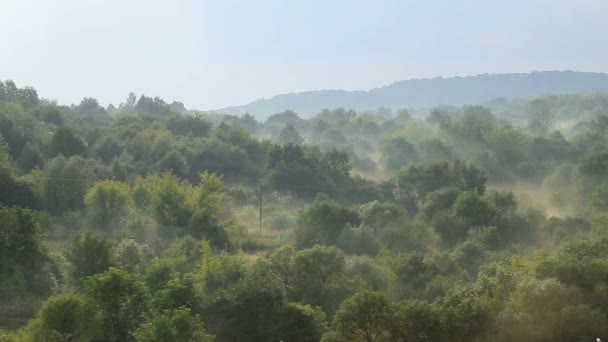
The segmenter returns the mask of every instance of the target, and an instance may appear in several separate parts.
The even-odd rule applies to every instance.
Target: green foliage
[[[111,251],[112,243],[107,237],[90,232],[86,232],[75,237],[65,253],[65,257],[69,263],[68,272],[72,282],[79,287],[83,282],[84,278],[92,276],[106,271],[114,264]]]
[[[141,273],[145,267],[148,259],[151,259],[151,249],[146,245],[140,245],[135,240],[128,238],[122,238],[112,247],[112,259],[120,269],[133,273]]]
[[[484,194],[487,177],[484,171],[468,163],[458,160],[451,165],[446,162],[441,162],[429,163],[418,166],[411,166],[401,172],[396,178],[397,186],[397,199],[403,201],[413,201],[416,210],[426,199],[427,194],[445,187],[454,187],[461,191],[472,190],[477,190],[480,194]]]
[[[170,117],[167,123],[167,127],[173,134],[178,135],[183,135],[187,136],[200,137],[207,136],[211,129],[211,125],[206,121],[203,118],[199,113],[194,115],[178,115]]]
[[[130,187],[126,184],[112,181],[102,181],[95,184],[87,193],[84,199],[87,211],[97,226],[107,230],[113,227],[111,225],[116,225],[121,218],[134,206],[134,202]]]
[[[0,189],[3,189],[0,193],[0,204],[7,205],[14,205],[33,208],[39,208],[38,201],[35,194],[31,184],[24,180],[16,177],[14,172],[11,168],[9,164],[2,164],[0,161]]]
[[[336,334],[343,340],[356,342],[359,341],[369,342],[385,340],[388,337],[391,324],[392,309],[389,300],[382,293],[377,293],[364,291],[356,294],[342,303],[339,310],[336,313],[334,321]]]
[[[144,277],[145,277],[145,282],[149,290],[153,293],[162,289],[168,284],[168,282],[176,278],[177,278],[178,274],[176,270],[175,261],[167,259],[160,259],[150,264],[146,270]]]
[[[224,252],[214,255],[209,242],[204,241],[202,250],[201,275],[206,293],[212,293],[215,291],[232,287],[239,283],[244,278],[247,273],[244,256],[240,253],[234,256]]]
[[[206,309],[204,316],[208,330],[216,336],[217,340],[226,341],[241,341],[245,340],[260,341],[318,341],[325,328],[325,315],[319,310],[307,305],[288,303],[277,289],[259,284],[248,284],[214,300]]]
[[[95,183],[97,166],[94,160],[89,159],[85,159],[80,156],[73,156],[67,159],[63,156],[58,156],[48,161],[45,167],[43,190],[45,203],[46,208],[52,213],[57,214],[70,210],[81,209],[84,207],[84,198],[89,188]]]
[[[133,332],[144,322],[148,315],[149,301],[149,295],[145,285],[134,276],[115,268],[110,268],[109,270],[91,277],[86,280],[86,289],[85,293],[93,299],[101,311],[102,329],[102,338],[106,341],[134,341]]]
[[[393,341],[429,341],[442,340],[442,328],[438,310],[436,307],[426,302],[415,300],[410,300],[399,303],[393,308],[393,317],[390,328],[391,337]]]
[[[388,170],[393,171],[397,171],[405,167],[412,162],[415,162],[419,159],[418,152],[413,144],[408,141],[405,137],[398,136],[385,141],[382,145],[382,153]]]
[[[608,301],[607,220],[602,211],[608,208],[608,115],[608,97],[600,94],[554,96],[531,101],[499,99],[482,106],[442,107],[429,112],[425,109],[399,110],[392,119],[393,107],[362,113],[340,108],[328,109],[311,118],[300,118],[293,110],[279,113],[260,123],[248,113],[242,117],[186,110],[183,104],[132,94],[118,107],[103,108],[93,97],[67,108],[39,98],[35,90],[0,81],[0,204],[0,218],[0,329],[22,329],[14,334],[0,331],[0,340],[51,341],[210,341],[212,333],[221,341],[431,341],[571,341],[604,336]],[[258,187],[262,185],[264,225],[258,233]],[[102,235],[82,232],[83,224],[111,233],[115,242]]]
[[[479,336],[483,336],[488,332],[492,325],[493,316],[488,303],[477,295],[473,289],[467,288],[456,288],[436,303],[442,330],[449,341],[473,341]]]
[[[213,337],[205,332],[203,324],[198,315],[193,315],[189,309],[185,308],[181,308],[170,311],[167,311],[154,317],[151,322],[146,324],[135,332],[135,341],[140,342],[166,342],[170,341],[181,342],[209,342],[213,341]]]
[[[507,304],[499,319],[500,323],[498,341],[544,341],[548,340],[557,341],[567,341],[587,339],[592,340],[598,336],[605,336],[608,330],[601,322],[606,320],[605,314],[599,310],[582,303],[582,297],[576,289],[567,287],[552,279],[542,280],[526,280],[519,283],[515,292]]]
[[[64,128],[60,128],[54,135],[50,145],[51,156],[62,155],[67,158],[77,155],[82,156],[87,156],[87,148],[82,140],[78,138],[74,135],[70,129]]]
[[[291,144],[303,144],[304,140],[296,128],[293,125],[289,124],[281,129],[278,139],[278,143],[282,145]]]
[[[45,243],[40,221],[40,214],[28,209],[13,207],[7,208],[0,205],[0,300],[8,302],[31,293],[38,296],[47,295],[54,290],[52,285],[53,277],[49,271],[50,257]]]
[[[348,294],[349,290],[343,282],[343,274],[345,267],[345,260],[341,251],[334,247],[324,247],[316,245],[312,248],[300,251],[294,255],[293,262],[293,280],[291,284],[292,288],[290,297],[295,301],[322,307],[327,312],[334,312],[341,300]]]
[[[355,254],[376,255],[380,249],[380,245],[375,236],[372,229],[370,227],[363,225],[353,227],[347,224],[343,229],[336,243],[336,245],[346,253]]]
[[[551,103],[545,99],[535,99],[530,101],[528,109],[529,119],[529,129],[536,134],[545,135],[555,122],[556,116],[553,110]]]
[[[66,293],[55,297],[52,297],[47,300],[35,319],[29,322],[24,333],[27,341],[97,341],[102,329],[101,314],[95,304],[88,298],[81,295],[70,293]]]
[[[299,248],[311,247],[317,244],[324,245],[335,245],[346,224],[357,225],[360,223],[360,216],[355,212],[342,207],[335,203],[323,201],[314,204],[299,216],[296,226],[296,246]]]
[[[160,311],[178,309],[176,308],[185,307],[195,311],[198,307],[201,300],[200,290],[197,286],[195,276],[190,273],[183,275],[183,278],[175,278],[168,281],[164,287],[156,292],[152,301],[153,306]]]

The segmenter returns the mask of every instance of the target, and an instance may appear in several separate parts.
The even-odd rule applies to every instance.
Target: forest
[[[180,102],[130,93],[120,105],[101,106],[95,98],[84,98],[79,104],[68,106],[41,97],[35,89],[6,80],[0,83],[0,341],[160,341],[298,341],[349,342],[418,341],[595,341],[608,335],[608,94],[588,93],[539,97],[531,100],[499,99],[479,104],[412,109],[381,107],[369,112],[330,107],[306,119],[291,110],[268,114],[264,122],[251,115],[226,115],[188,109]]]

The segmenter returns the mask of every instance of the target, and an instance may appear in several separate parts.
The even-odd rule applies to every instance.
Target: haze
[[[104,105],[122,103],[130,91],[182,101],[189,108],[209,109],[241,104],[281,93],[320,89],[369,89],[395,81],[412,78],[549,70],[608,71],[608,46],[603,42],[608,33],[605,17],[608,5],[605,1],[458,1],[256,1],[81,1],[3,0],[0,4],[0,38],[3,44],[0,60],[0,79],[12,79],[20,85],[31,85],[45,96],[65,104],[78,103],[84,96],[94,96]]]

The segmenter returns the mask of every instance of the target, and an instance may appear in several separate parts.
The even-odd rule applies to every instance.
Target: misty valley
[[[246,113],[235,115],[188,109],[181,103],[131,93],[120,105],[102,106],[92,97],[70,107],[41,97],[36,89],[0,81],[0,341],[565,341],[592,341],[608,334],[608,93],[592,92],[513,98],[497,98],[470,104],[401,107],[382,106],[372,109],[328,108],[307,116],[288,109],[258,117]]]

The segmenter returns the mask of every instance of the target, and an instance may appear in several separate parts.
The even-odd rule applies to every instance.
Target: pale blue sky
[[[280,93],[319,89],[368,89],[402,79],[487,73],[524,72],[539,70],[570,70],[608,72],[608,0],[417,0],[369,0],[257,0],[172,0],[0,0],[0,79],[12,79],[19,85],[35,86],[42,96],[67,104],[78,103],[83,96],[94,96],[103,104],[122,102],[130,91],[184,102],[188,108],[208,109],[241,104]]]

